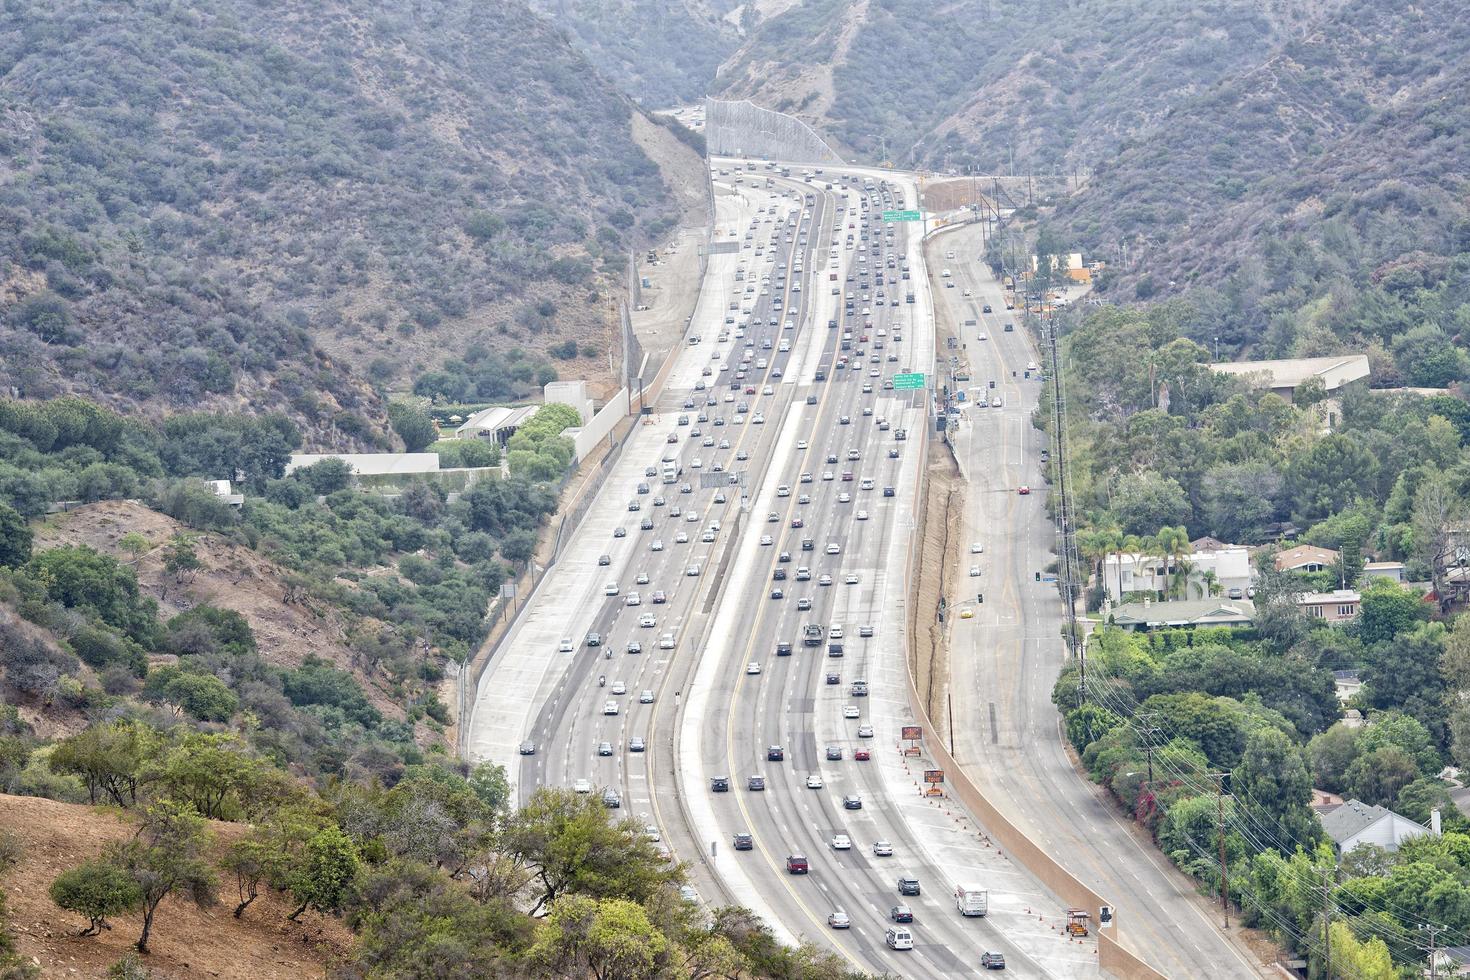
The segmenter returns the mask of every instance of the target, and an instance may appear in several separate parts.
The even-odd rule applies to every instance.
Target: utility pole
[[[1229,930],[1228,876],[1223,819],[1223,783],[1228,773],[1218,772],[1209,774],[1217,780],[1217,825],[1218,855],[1221,879],[1221,891],[1220,896],[1224,930]]]
[[[1429,935],[1429,948],[1430,980],[1437,980],[1437,949],[1436,938],[1439,933],[1445,930],[1445,925],[1429,924],[1420,924],[1418,928]]]
[[[1330,889],[1335,882],[1336,867],[1324,870],[1322,886],[1323,896],[1323,935],[1325,980],[1332,980],[1332,969],[1330,936],[1331,914]]]
[[[1162,729],[1153,723],[1155,712],[1142,712],[1137,717],[1144,723],[1137,729],[1144,738],[1148,762],[1148,780],[1150,787],[1154,780],[1153,763],[1152,754],[1155,748],[1154,741],[1155,736],[1162,733]]]

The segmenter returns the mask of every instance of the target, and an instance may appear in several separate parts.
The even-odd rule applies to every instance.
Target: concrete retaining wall
[[[625,387],[620,389],[588,423],[576,430],[572,436],[575,448],[575,457],[578,462],[586,458],[627,414],[629,409],[629,390]]]
[[[705,99],[705,133],[707,152],[712,156],[758,157],[789,162],[840,165],[844,161],[809,125],[792,116],[759,107],[747,100],[729,101]]]

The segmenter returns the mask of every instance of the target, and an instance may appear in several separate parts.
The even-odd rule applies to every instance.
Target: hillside
[[[84,922],[56,908],[46,893],[51,881],[63,870],[98,855],[106,845],[130,838],[135,829],[115,812],[45,799],[0,795],[0,830],[20,844],[22,855],[18,865],[0,877],[9,902],[20,955],[38,962],[43,976],[102,976],[129,952],[142,916],[117,916],[111,929],[92,939],[75,935]],[[145,963],[153,976],[172,978],[238,978],[242,980],[285,980],[322,975],[349,954],[352,936],[339,923],[316,915],[298,926],[283,919],[290,910],[285,897],[267,893],[258,898],[251,915],[235,920],[227,906],[201,910],[178,900],[166,901],[158,913],[161,933]],[[220,839],[220,853],[226,842],[239,838],[245,827],[214,821],[210,828]]]
[[[717,85],[723,94],[748,97],[761,104],[800,115],[862,159],[877,160],[886,144],[889,159],[991,173],[1066,170],[1094,167],[1125,138],[1164,115],[1174,103],[1262,60],[1271,47],[1335,1],[1283,0],[1265,5],[1247,0],[1095,0],[1041,7],[975,0],[936,4],[918,0],[867,0],[861,3],[809,0],[762,22],[727,64]]]
[[[558,31],[516,0],[491,6],[458,0],[386,6],[355,0],[119,5],[92,0],[9,3],[0,37],[0,391],[37,399],[69,391],[154,413],[196,406],[285,410],[314,433],[340,412],[382,418],[378,396],[368,384],[401,385],[442,361],[446,349],[527,347],[535,355],[560,339],[601,340],[606,307],[600,273],[621,274],[629,248],[661,235],[673,219],[660,172],[632,140],[633,105],[598,76]],[[482,397],[522,395],[529,387],[525,378],[491,386]],[[572,371],[580,377],[606,361],[591,348]]]
[[[569,34],[573,42],[601,74],[646,108],[655,109],[701,100],[723,59],[733,51],[738,41],[739,13],[726,17],[742,3],[714,0],[530,0],[531,6]]]
[[[1217,284],[1241,270],[1277,286],[1284,275],[1300,274],[1314,279],[1337,270],[1363,279],[1417,249],[1446,256],[1470,247],[1463,231],[1454,230],[1466,219],[1464,166],[1469,118],[1462,95],[1470,81],[1470,30],[1457,3],[1433,0],[1406,9],[1353,0],[1322,19],[1309,34],[1285,43],[1260,65],[1176,106],[1165,121],[1138,131],[1114,158],[1099,164],[1088,194],[1068,203],[1060,214],[1084,245],[1107,256],[1110,245],[1144,236],[1154,240],[1138,267],[1128,263],[1131,284],[1148,275],[1143,293],[1173,282]],[[1310,260],[1287,273],[1282,250]],[[1288,241],[1298,233],[1314,245],[1310,257]]]

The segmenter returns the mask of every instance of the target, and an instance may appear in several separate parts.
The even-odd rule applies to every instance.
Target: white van
[[[912,934],[910,930],[901,926],[889,926],[885,934],[885,942],[893,950],[912,950],[913,944]]]

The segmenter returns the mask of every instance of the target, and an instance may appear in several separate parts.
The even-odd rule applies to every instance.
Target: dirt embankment
[[[49,898],[48,887],[59,873],[99,854],[107,844],[133,836],[135,826],[115,811],[34,798],[0,795],[0,829],[14,835],[24,848],[20,862],[0,879],[10,904],[12,925],[20,953],[38,964],[44,977],[103,977],[109,967],[130,952],[141,931],[141,915],[126,915],[110,920],[112,928],[93,938],[76,936],[87,922],[56,907]],[[331,965],[344,959],[351,949],[351,935],[341,923],[308,911],[296,925],[285,918],[294,908],[274,893],[263,892],[238,921],[233,915],[235,889],[233,879],[220,875],[220,904],[204,910],[183,901],[166,898],[156,914],[149,955],[140,958],[157,980],[218,980],[296,980],[324,976]],[[211,822],[217,859],[226,844],[245,831],[242,825]]]
[[[217,534],[196,532],[167,516],[132,501],[105,501],[53,516],[36,527],[36,548],[85,544],[134,567],[142,592],[158,600],[162,620],[204,603],[236,611],[246,618],[254,631],[262,658],[276,667],[294,667],[313,654],[355,674],[375,706],[391,718],[403,718],[403,709],[375,685],[373,677],[364,673],[347,644],[348,623],[341,611],[317,600],[291,585],[289,573],[257,552]],[[182,533],[189,536],[202,567],[180,579],[163,568],[170,543]],[[139,533],[147,542],[147,550],[136,556],[119,545],[122,538],[129,533]],[[367,619],[359,627],[387,626]]]
[[[949,682],[949,618],[956,615],[953,574],[958,562],[965,501],[965,485],[950,449],[938,438],[930,443],[926,492],[921,519],[921,553],[917,580],[914,585],[911,659],[910,669],[929,716],[940,726],[947,725],[946,698]],[[940,619],[941,602],[944,608],[944,622]]]

